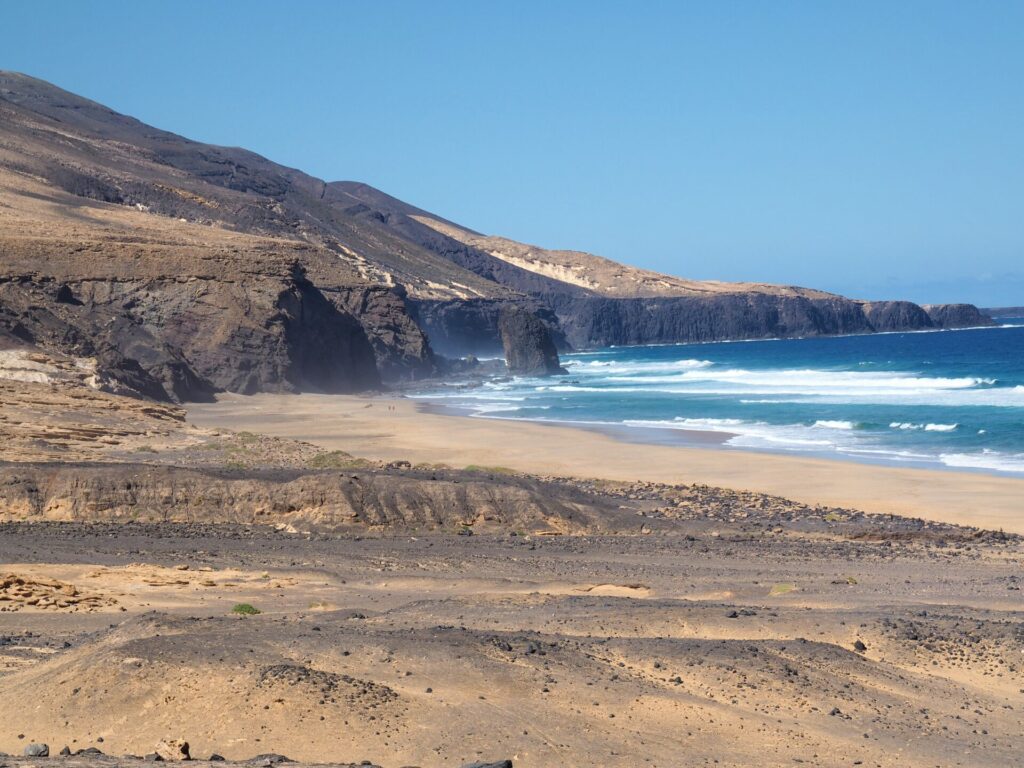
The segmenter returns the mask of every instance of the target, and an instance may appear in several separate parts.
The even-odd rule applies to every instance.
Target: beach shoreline
[[[467,466],[491,466],[540,475],[706,485],[772,494],[809,504],[859,509],[870,513],[893,514],[1024,534],[1024,479],[965,472],[882,466],[853,461],[715,448],[641,443],[622,439],[621,435],[559,424],[469,417],[421,407],[415,400],[391,395],[220,395],[214,403],[188,405],[188,419],[199,426],[251,431],[310,442],[326,450],[341,450],[368,459]]]

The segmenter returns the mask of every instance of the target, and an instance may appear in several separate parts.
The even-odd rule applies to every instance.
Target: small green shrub
[[[233,606],[230,612],[240,615],[246,616],[257,615],[261,613],[261,611],[250,604],[246,603],[240,603]]]

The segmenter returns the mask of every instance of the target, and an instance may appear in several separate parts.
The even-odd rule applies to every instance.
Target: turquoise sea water
[[[562,356],[570,375],[556,378],[509,378],[466,388],[453,383],[415,396],[464,409],[477,416],[576,423],[634,429],[637,439],[666,436],[681,442],[696,441],[696,432],[721,433],[721,448],[807,453],[874,462],[963,469],[1024,476],[1024,320],[1004,320],[1001,327],[970,330],[706,344],[613,348]]]

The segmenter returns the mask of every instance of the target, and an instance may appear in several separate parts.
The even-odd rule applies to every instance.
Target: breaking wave
[[[1024,454],[1007,454],[985,449],[978,453],[953,453],[940,455],[941,462],[948,467],[993,470],[1001,472],[1024,473]]]

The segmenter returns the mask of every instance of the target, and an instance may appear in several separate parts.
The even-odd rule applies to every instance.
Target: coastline
[[[306,441],[321,447],[376,460],[504,467],[533,474],[707,485],[773,494],[810,504],[854,508],[873,513],[887,513],[1024,534],[1024,480],[976,473],[885,466],[835,459],[627,441],[612,433],[551,423],[475,418],[421,408],[412,400],[390,395],[220,395],[215,403],[188,405],[188,420],[200,426],[251,431]]]

